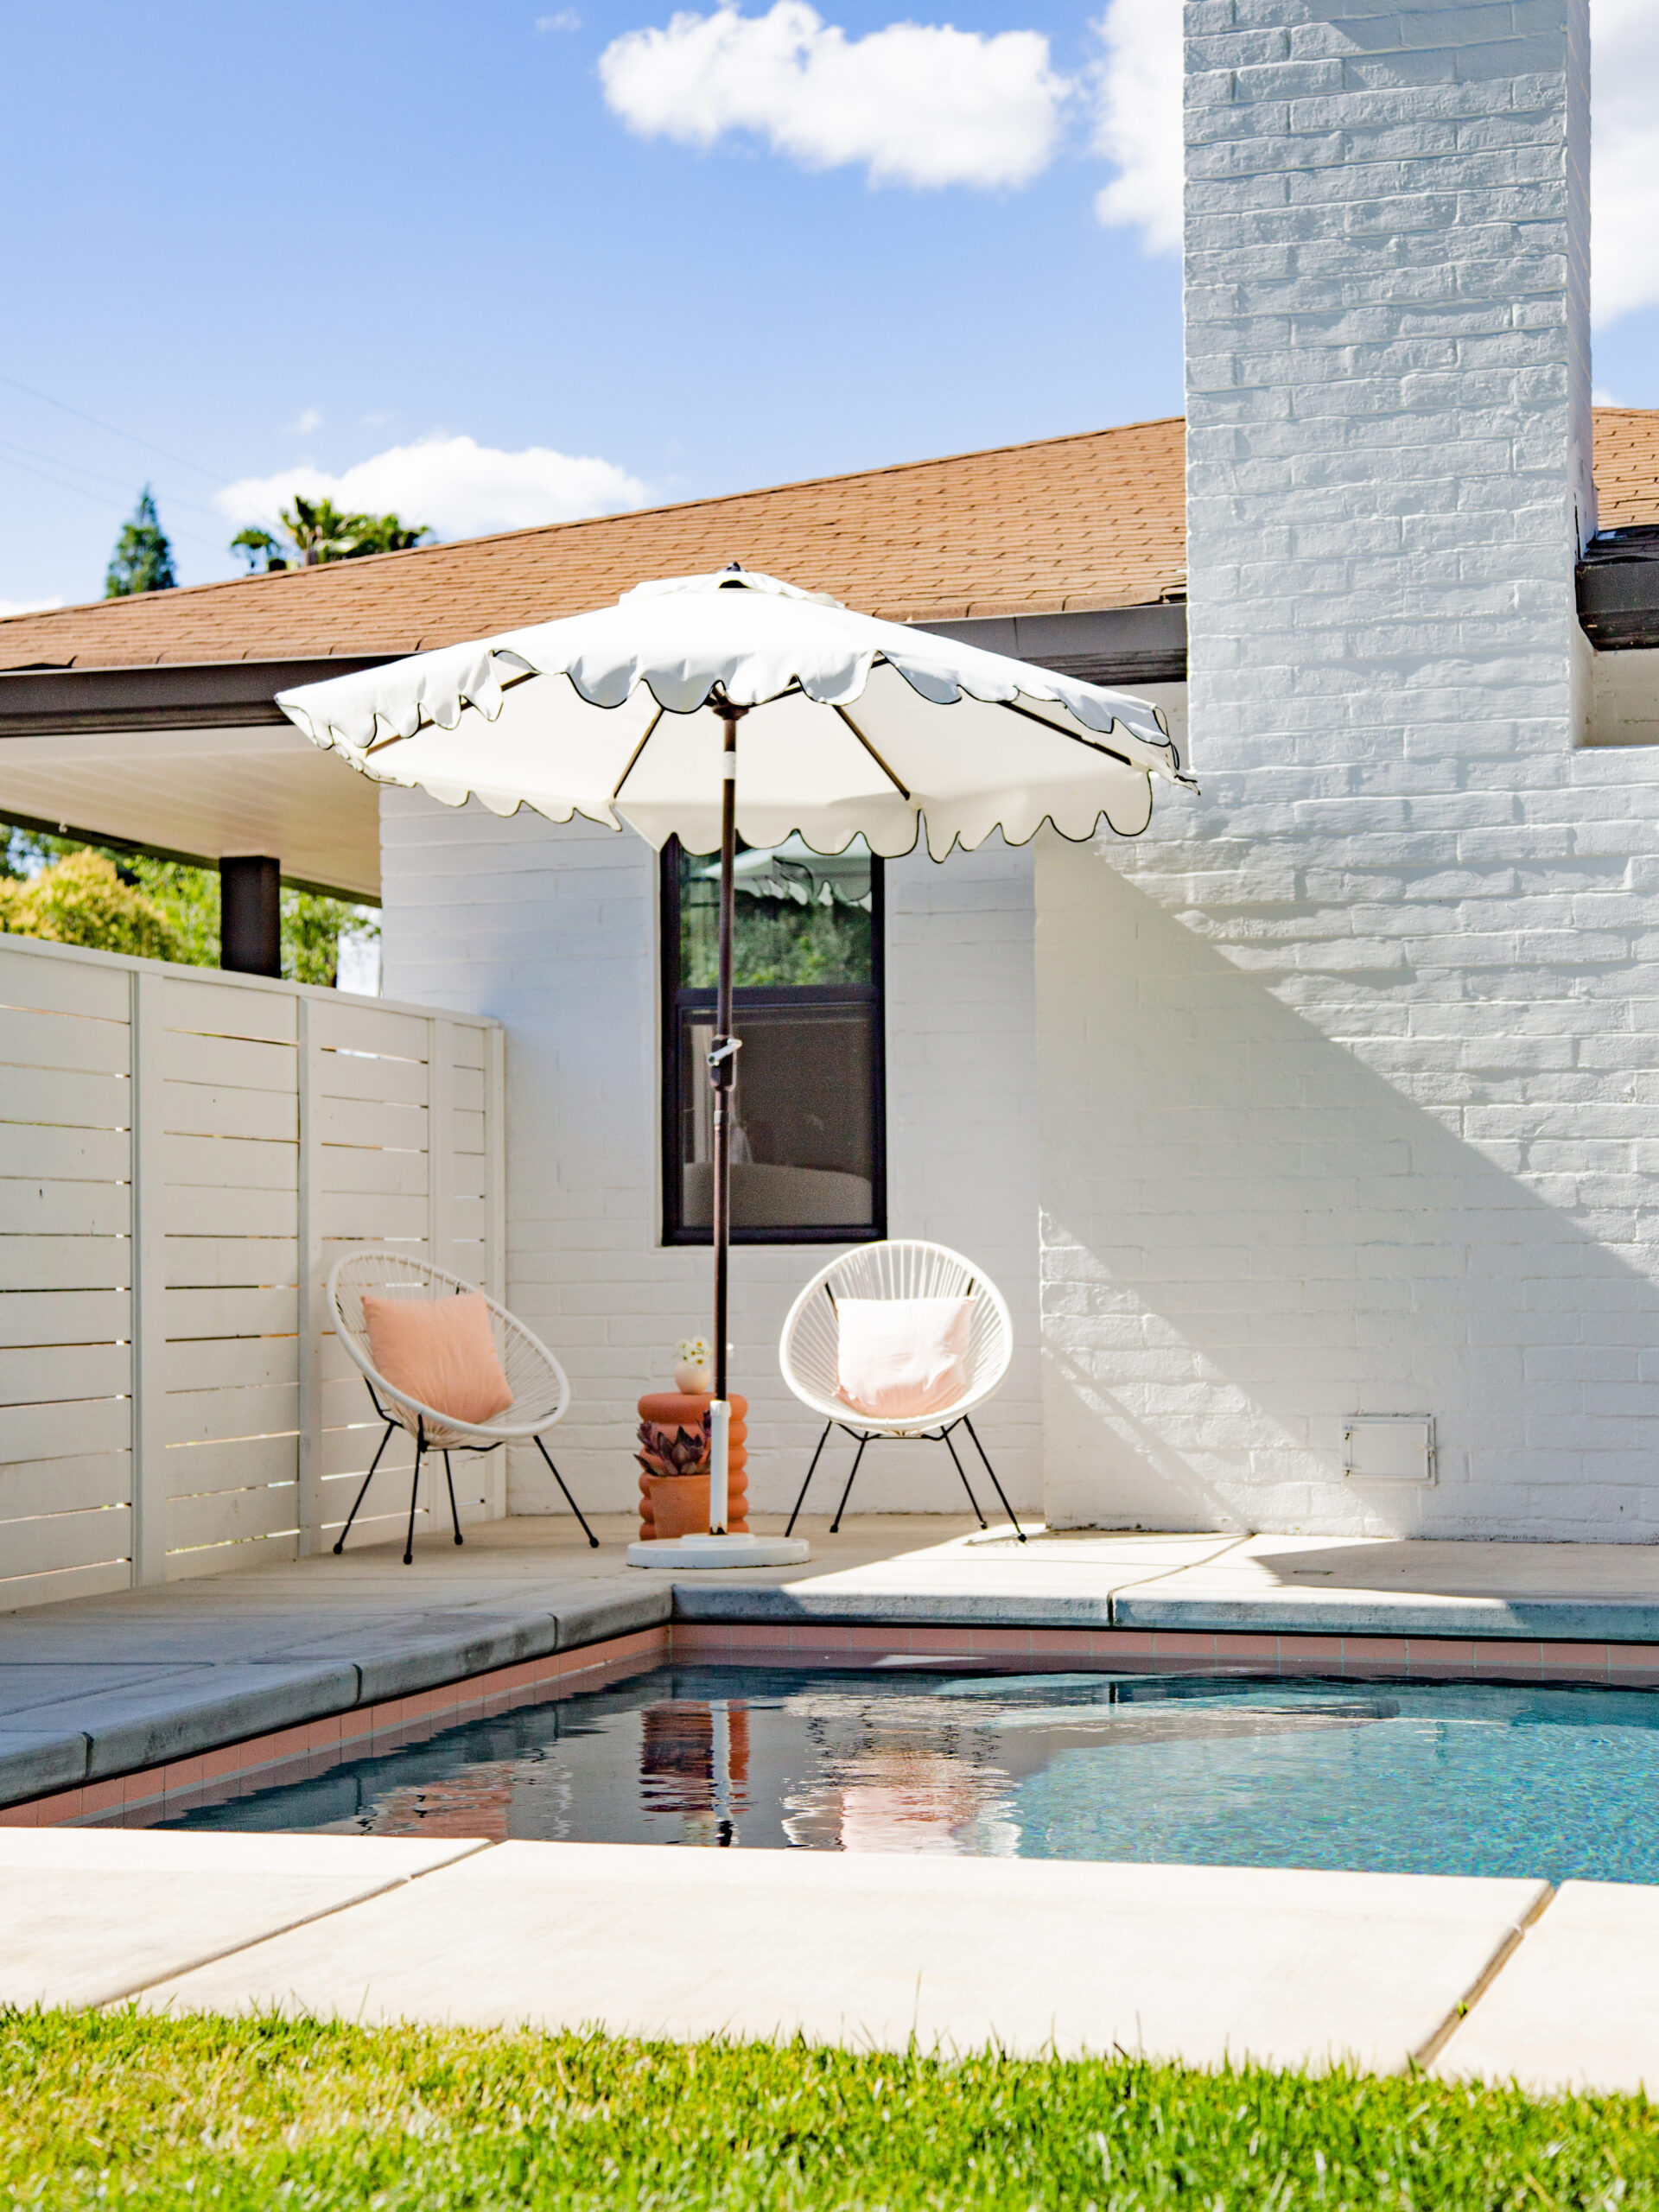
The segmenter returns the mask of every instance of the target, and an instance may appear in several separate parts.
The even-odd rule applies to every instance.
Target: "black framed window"
[[[732,1181],[733,1238],[742,1243],[846,1243],[886,1235],[882,867],[860,839],[841,856],[822,857],[794,837],[771,851],[739,847],[734,949],[734,1011],[741,1049],[737,1060]],[[690,855],[671,840],[662,855],[662,910],[664,1242],[708,1243],[712,1214],[711,1114],[705,1057],[713,1036],[717,966],[718,856]]]

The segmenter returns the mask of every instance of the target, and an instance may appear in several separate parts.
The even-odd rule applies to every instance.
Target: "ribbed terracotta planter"
[[[667,1478],[640,1472],[640,1540],[668,1539],[706,1532],[709,1526],[709,1478],[706,1469],[697,1473]],[[728,1452],[728,1530],[747,1534],[747,1398],[733,1393],[728,1402],[733,1408]],[[666,1392],[645,1395],[639,1402],[639,1420],[671,1435],[677,1428],[696,1428],[711,1402],[710,1395]]]

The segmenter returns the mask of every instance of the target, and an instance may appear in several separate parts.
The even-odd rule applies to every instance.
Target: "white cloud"
[[[1096,194],[1095,213],[1103,225],[1136,227],[1147,252],[1179,251],[1182,239],[1183,169],[1181,9],[1172,0],[1112,0],[1096,28],[1105,50],[1095,73],[1096,107],[1092,149],[1116,164],[1119,175]]]
[[[575,32],[582,28],[582,18],[578,11],[573,8],[566,8],[559,11],[536,18],[536,29],[543,33]]]
[[[314,406],[306,408],[290,428],[295,434],[305,435],[321,427],[323,418],[320,410]]]
[[[1649,0],[1592,0],[1592,297],[1595,322],[1604,325],[1636,308],[1659,303],[1659,13]]]
[[[982,35],[945,27],[897,22],[858,39],[824,22],[804,0],[777,0],[766,15],[746,17],[731,3],[708,16],[677,12],[665,28],[629,32],[606,48],[599,64],[607,103],[637,133],[706,147],[732,130],[754,131],[777,151],[812,168],[862,164],[873,183],[994,188],[1025,185],[1047,168],[1056,150],[1069,83],[1051,70],[1048,38],[1031,29]]]
[[[60,598],[16,601],[0,598],[0,620],[37,612],[48,611],[60,607],[64,603]]]
[[[480,446],[468,436],[435,436],[387,450],[336,474],[305,464],[262,478],[240,479],[215,495],[219,509],[233,523],[276,524],[279,509],[298,492],[308,498],[327,497],[346,512],[396,512],[407,523],[424,524],[446,538],[563,521],[637,506],[648,498],[646,487],[616,465],[597,457],[575,457],[538,446],[512,452]]]

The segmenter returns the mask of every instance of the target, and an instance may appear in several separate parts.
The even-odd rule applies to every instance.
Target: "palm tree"
[[[245,528],[232,541],[232,550],[241,552],[253,572],[270,572],[412,548],[433,536],[428,525],[405,524],[395,512],[378,516],[343,512],[327,496],[314,501],[296,493],[291,505],[279,511],[287,542],[258,527]]]

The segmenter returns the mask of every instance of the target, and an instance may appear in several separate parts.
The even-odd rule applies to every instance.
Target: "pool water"
[[[1659,1694],[1637,1691],[1097,1675],[952,1675],[669,1664],[625,1681],[452,1727],[422,1742],[203,1808],[166,1825],[193,1829],[306,1830],[1299,1867],[1659,1881]]]

